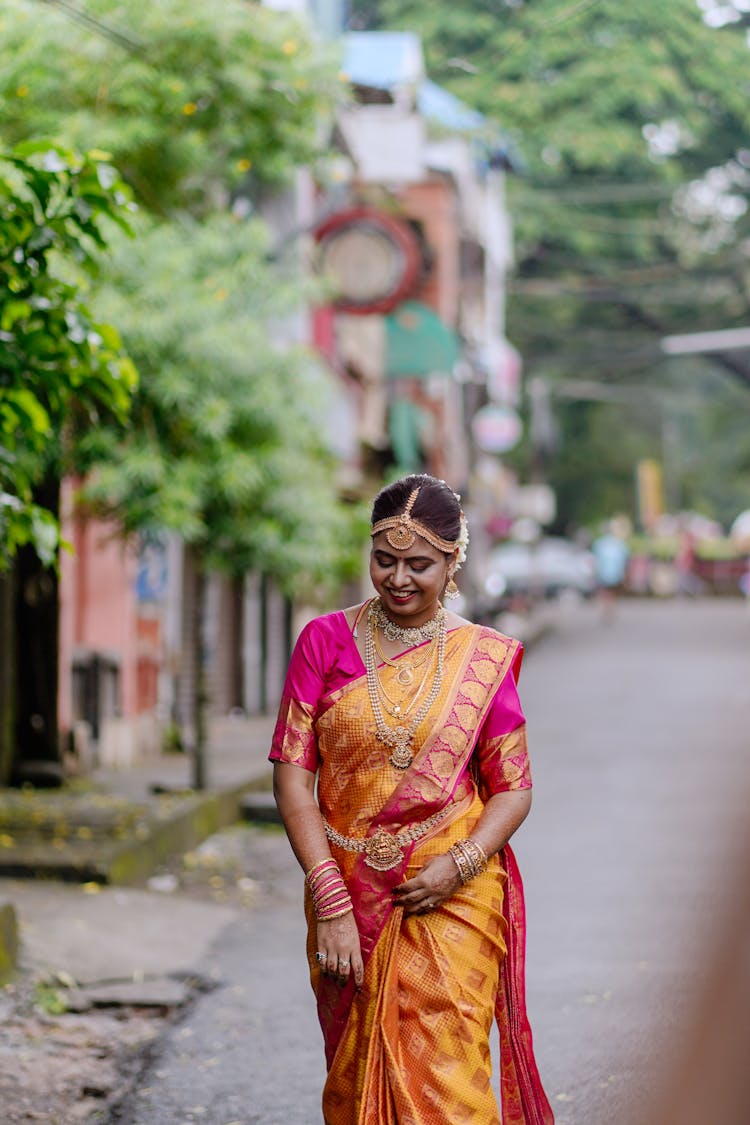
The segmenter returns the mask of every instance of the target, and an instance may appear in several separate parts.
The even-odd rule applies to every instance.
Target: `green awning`
[[[450,373],[461,354],[461,344],[458,335],[429,307],[419,302],[410,301],[402,304],[385,318],[386,332],[386,350],[385,373],[389,378],[408,377],[423,377],[435,373]]]
[[[423,466],[422,443],[424,424],[423,413],[415,403],[399,398],[391,402],[388,419],[388,428],[391,445],[395,461],[399,468],[401,474],[420,472]]]

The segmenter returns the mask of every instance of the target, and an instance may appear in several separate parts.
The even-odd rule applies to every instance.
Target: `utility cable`
[[[146,48],[146,44],[141,40],[135,38],[103,22],[67,0],[39,0],[39,2],[58,9],[67,16],[103,37],[108,39],[132,53],[142,53]]]

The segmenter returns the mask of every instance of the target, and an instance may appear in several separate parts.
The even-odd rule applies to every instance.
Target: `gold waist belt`
[[[379,827],[373,835],[368,837],[347,837],[338,832],[323,818],[323,822],[326,835],[329,841],[346,850],[365,854],[364,863],[377,871],[387,871],[399,865],[404,860],[404,848],[424,836],[436,824],[446,816],[451,806],[449,804],[422,822],[410,826],[397,834],[392,834]]]

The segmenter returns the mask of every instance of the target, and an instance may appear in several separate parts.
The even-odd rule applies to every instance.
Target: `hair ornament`
[[[386,540],[395,551],[407,551],[414,543],[418,536],[425,540],[436,549],[447,554],[452,554],[462,540],[446,540],[436,535],[420,521],[410,515],[420,491],[418,486],[411,493],[403,512],[376,522],[371,528],[371,536],[375,536],[382,531],[386,532]]]
[[[461,510],[460,517],[461,523],[459,537],[457,541],[458,551],[456,561],[456,569],[459,569],[461,565],[465,562],[467,556],[467,552],[470,540],[467,521],[463,510]]]

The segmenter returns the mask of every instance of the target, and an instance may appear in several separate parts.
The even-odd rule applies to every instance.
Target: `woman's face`
[[[440,598],[454,566],[454,557],[445,555],[418,536],[412,546],[404,551],[395,551],[386,540],[387,531],[382,531],[373,538],[370,560],[370,574],[372,582],[389,617],[404,626],[418,626],[434,616]]]

